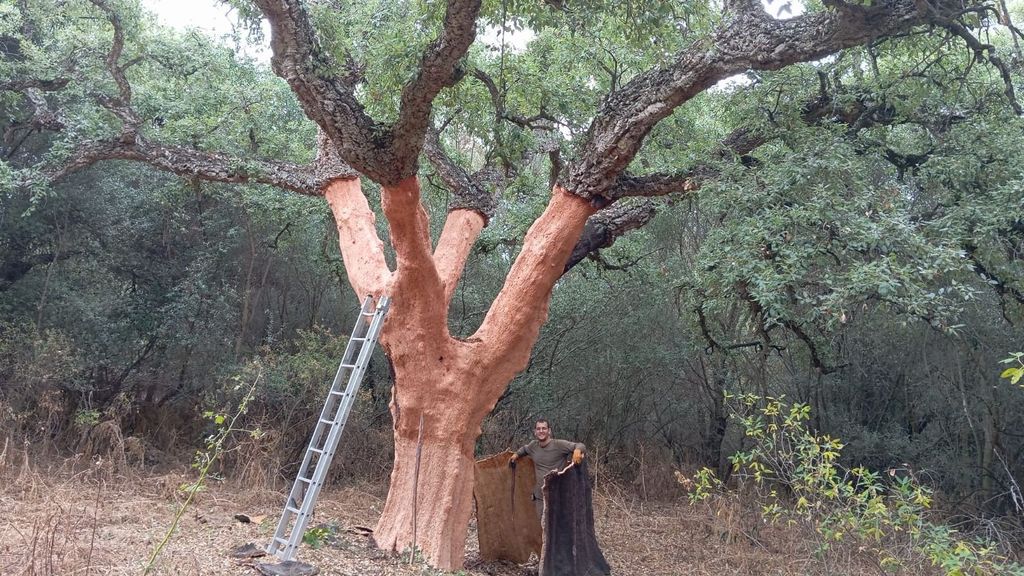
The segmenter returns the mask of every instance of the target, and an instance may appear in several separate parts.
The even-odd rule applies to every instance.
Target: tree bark
[[[477,333],[463,341],[450,336],[446,323],[449,301],[470,249],[484,223],[483,215],[467,209],[452,212],[436,249],[431,251],[427,215],[421,204],[419,182],[414,176],[382,190],[382,205],[390,227],[390,239],[396,254],[395,271],[388,270],[373,214],[357,179],[332,181],[323,191],[336,219],[341,251],[352,287],[359,296],[389,294],[393,302],[380,339],[393,363],[396,375],[390,404],[394,424],[395,458],[388,498],[374,534],[380,548],[400,552],[415,546],[431,566],[450,570],[462,566],[466,533],[472,509],[474,447],[484,420],[512,379],[526,364],[546,317],[551,293],[588,218],[597,210],[588,202],[556,187],[550,205],[530,229],[506,283]],[[417,474],[415,457],[421,415],[423,419],[420,467]],[[416,538],[413,542],[413,509],[418,513]]]
[[[462,566],[467,528],[472,511],[474,448],[484,418],[500,395],[499,383],[486,378],[481,365],[474,361],[476,345],[449,340],[435,353],[419,356],[420,342],[408,339],[392,339],[390,349],[409,348],[415,350],[412,354],[395,356],[404,360],[395,361],[396,377],[391,406],[394,423],[395,457],[388,497],[375,531],[375,541],[382,549],[401,552],[414,545],[429,564],[443,569],[455,569]],[[422,451],[417,485],[414,491],[415,457],[421,414],[423,418]],[[416,541],[413,541],[413,510],[418,512]]]

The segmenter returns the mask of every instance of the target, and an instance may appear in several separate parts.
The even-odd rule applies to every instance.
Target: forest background
[[[810,427],[844,440],[844,464],[913,475],[932,488],[952,515],[1010,537],[1020,529],[1024,459],[1024,391],[999,378],[1003,359],[1021,347],[1024,295],[1024,132],[1015,95],[1024,61],[1012,29],[1019,7],[1000,5],[958,28],[914,32],[778,71],[745,74],[706,91],[658,125],[632,165],[641,172],[686,170],[701,183],[670,196],[625,203],[637,219],[582,255],[555,287],[549,319],[528,363],[486,420],[478,455],[522,444],[535,417],[551,419],[557,436],[584,441],[598,476],[651,499],[680,497],[677,470],[686,478],[705,465],[728,477],[731,455],[747,446],[724,394],[751,393],[810,405]],[[186,466],[217,424],[207,416],[231,410],[256,381],[243,426],[257,434],[235,436],[216,464],[218,474],[243,485],[287,489],[360,305],[347,284],[331,213],[324,200],[257,184],[233,184],[172,175],[141,162],[113,161],[74,165],[76,144],[111,135],[116,109],[102,102],[119,85],[107,67],[113,36],[105,11],[81,1],[47,11],[46,2],[21,1],[0,7],[2,168],[0,218],[0,446],[17,446],[38,459],[117,457],[154,470]],[[715,5],[635,2],[486,3],[481,18],[492,33],[470,51],[471,73],[434,102],[438,147],[502,199],[471,255],[452,302],[451,333],[472,334],[501,286],[528,226],[543,208],[564,156],[570,156],[605,94],[660,61],[679,32],[716,26]],[[134,108],[150,141],[305,163],[315,154],[316,132],[283,82],[228,41],[162,27],[133,2],[110,2],[123,22]],[[361,61],[350,72],[370,78],[362,102],[385,117],[394,110],[394,93],[438,11],[430,2],[364,2],[325,34],[360,46]],[[334,482],[386,481],[392,461],[389,364],[383,354],[374,358],[333,472]],[[423,158],[420,173],[428,212],[444,214],[453,198],[444,162]],[[526,28],[536,35],[527,46],[512,46],[503,37]],[[260,34],[256,25],[238,28],[235,43]],[[72,68],[73,82],[45,84]],[[794,7],[768,5],[781,18]],[[757,146],[736,143],[755,134]]]

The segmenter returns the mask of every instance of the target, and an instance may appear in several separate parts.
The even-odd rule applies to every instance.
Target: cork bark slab
[[[610,568],[598,545],[594,528],[591,488],[585,460],[581,464],[568,466],[562,471],[549,473],[545,478],[543,490],[545,500],[544,523],[544,539],[540,565],[539,576],[610,576]]]
[[[476,462],[474,494],[476,505],[480,554],[485,560],[508,560],[518,563],[528,562],[532,553],[540,556],[542,539],[540,522],[536,514],[531,497],[534,483],[534,463],[529,457],[518,458],[515,469],[509,467],[508,461],[513,452],[506,451]],[[511,496],[513,479],[515,483],[515,497]]]

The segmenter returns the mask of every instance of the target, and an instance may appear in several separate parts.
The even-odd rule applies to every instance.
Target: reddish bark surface
[[[379,547],[400,552],[415,545],[430,564],[445,570],[462,566],[465,539],[472,508],[474,449],[483,421],[513,377],[524,368],[547,315],[550,294],[588,218],[597,210],[588,202],[557,188],[547,209],[530,229],[506,282],[476,334],[464,340],[453,338],[447,328],[448,304],[471,248],[483,226],[483,217],[470,210],[456,210],[449,218],[436,250],[431,250],[428,218],[420,200],[419,180],[413,177],[383,188],[382,201],[396,255],[395,271],[388,270],[382,244],[376,232],[374,216],[356,180],[335,180],[324,190],[337,222],[340,247],[353,289],[360,295],[389,293],[393,302],[380,339],[394,364],[395,378],[391,407],[394,424],[395,458],[388,498],[374,534]],[[416,468],[417,438],[421,449],[418,474]]]

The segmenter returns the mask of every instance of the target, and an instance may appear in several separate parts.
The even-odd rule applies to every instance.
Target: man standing
[[[571,456],[572,463],[578,464],[583,460],[585,449],[584,444],[565,440],[551,438],[551,431],[549,422],[545,419],[538,419],[535,424],[534,431],[535,440],[522,447],[511,456],[509,462],[510,466],[514,466],[516,460],[522,456],[528,455],[534,460],[536,480],[533,496],[538,517],[542,517],[543,509],[543,498],[542,489],[544,477],[552,470],[563,468]]]

